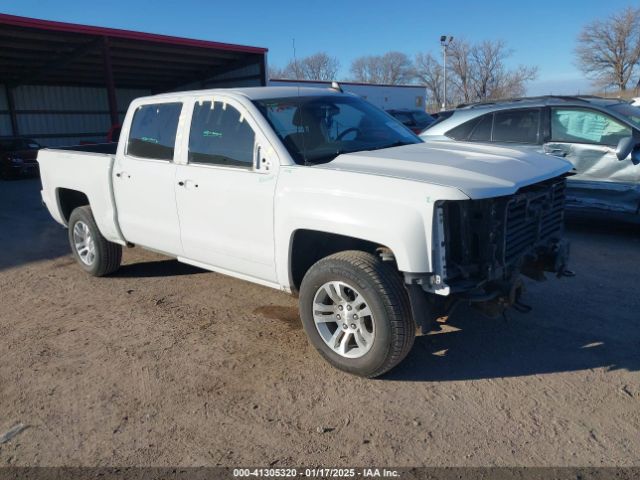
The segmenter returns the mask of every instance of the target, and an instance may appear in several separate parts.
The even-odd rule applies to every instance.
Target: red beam
[[[184,46],[240,52],[261,54],[266,53],[268,49],[256,47],[208,41],[141,32],[119,29],[91,26],[60,22],[3,14],[0,14],[0,24],[45,30],[80,34],[84,34],[145,41]]]
[[[104,64],[105,78],[108,96],[111,124],[112,126],[120,123],[119,120],[115,86],[109,46],[109,39],[105,36],[103,39],[103,46]]]

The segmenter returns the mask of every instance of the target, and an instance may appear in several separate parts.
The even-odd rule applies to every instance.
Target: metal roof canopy
[[[211,85],[216,83],[215,77],[226,73],[224,83],[254,79],[266,85],[266,56],[267,49],[117,29],[81,25],[0,14],[0,82],[6,85],[11,110],[11,90],[18,86],[28,84],[89,86],[107,87],[113,125],[118,123],[115,87],[149,89],[154,93],[179,89],[184,85]],[[251,65],[258,65],[257,73],[234,77],[230,73]]]

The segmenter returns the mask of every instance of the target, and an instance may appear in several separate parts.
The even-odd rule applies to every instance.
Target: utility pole
[[[447,85],[446,66],[447,68],[446,56],[447,48],[453,40],[453,36],[442,35],[440,38],[440,42],[442,47],[443,55],[443,100],[441,110],[446,110],[447,98]]]

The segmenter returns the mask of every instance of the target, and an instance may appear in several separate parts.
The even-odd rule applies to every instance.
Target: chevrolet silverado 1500
[[[572,166],[562,159],[487,145],[427,144],[394,118],[358,97],[333,89],[268,87],[169,93],[135,100],[126,114],[119,142],[110,153],[108,144],[40,151],[42,198],[55,220],[68,227],[71,249],[80,266],[94,276],[108,275],[120,266],[122,247],[136,245],[174,257],[180,261],[298,295],[302,322],[311,343],[333,366],[368,378],[380,375],[398,364],[410,351],[416,334],[429,332],[459,302],[469,302],[489,314],[499,314],[508,306],[521,307],[522,274],[540,280],[546,272],[565,273],[569,247],[562,241],[565,176]]]

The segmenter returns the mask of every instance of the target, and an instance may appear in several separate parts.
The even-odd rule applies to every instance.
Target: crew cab
[[[115,271],[121,263],[122,247],[136,245],[177,258],[182,262],[298,295],[302,323],[312,345],[335,367],[360,376],[375,377],[391,369],[409,353],[417,333],[428,333],[458,302],[471,302],[486,313],[497,315],[509,306],[521,307],[522,273],[538,280],[548,271],[562,275],[566,270],[569,246],[562,240],[565,175],[572,166],[563,159],[497,147],[444,144],[428,145],[391,116],[371,104],[334,86],[330,89],[275,87],[207,90],[163,94],[134,100],[125,117],[118,146],[95,145],[39,152],[43,200],[54,219],[68,228],[71,248],[80,266],[92,275],[103,276]]]

